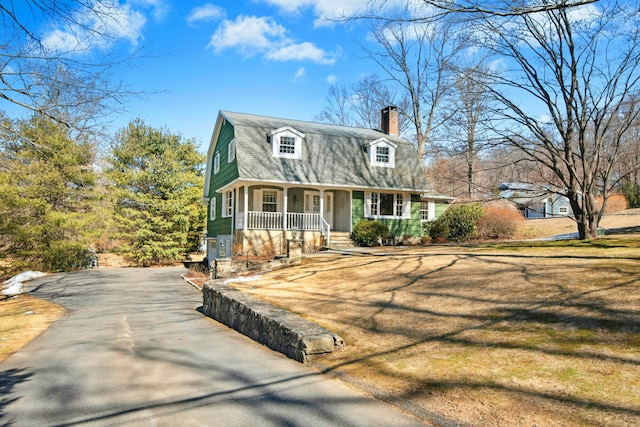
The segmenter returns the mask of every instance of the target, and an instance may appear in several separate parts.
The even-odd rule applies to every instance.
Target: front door
[[[304,212],[307,213],[320,214],[320,192],[305,191],[304,196]],[[333,198],[334,194],[331,192],[324,192],[324,199],[322,216],[330,226],[332,230],[334,226],[334,213]]]
[[[327,222],[330,226],[331,230],[335,229],[334,228],[334,217],[333,202],[333,198],[334,194],[331,192],[324,192],[324,208],[323,217]]]

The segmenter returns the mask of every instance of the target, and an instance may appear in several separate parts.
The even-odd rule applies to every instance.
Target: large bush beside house
[[[477,234],[480,239],[505,239],[512,238],[515,234],[519,226],[524,222],[524,218],[521,212],[516,209],[511,203],[497,203],[484,206],[484,214],[478,219],[477,230]]]
[[[477,233],[477,224],[479,219],[483,216],[484,212],[483,208],[479,204],[469,204],[453,205],[431,226],[430,235],[435,241],[444,237],[449,240],[460,241],[469,240],[475,238]],[[443,235],[446,229],[446,236]]]
[[[353,240],[360,246],[375,246],[380,244],[381,240],[389,236],[389,229],[385,224],[372,220],[363,220],[356,225],[353,231]]]

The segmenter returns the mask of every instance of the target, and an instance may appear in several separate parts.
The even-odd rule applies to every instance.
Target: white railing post
[[[320,218],[321,222],[320,227],[321,234],[325,235],[326,243],[328,246],[330,243],[330,225],[324,218]]]

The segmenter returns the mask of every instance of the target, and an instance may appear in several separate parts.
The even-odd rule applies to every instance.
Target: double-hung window
[[[378,216],[379,214],[379,197],[377,192],[373,192],[371,193],[370,202],[370,214],[373,216]]]
[[[431,201],[421,201],[420,217],[422,222],[433,221],[435,220],[435,202]]]
[[[218,152],[216,152],[214,159],[214,174],[216,174],[219,172],[220,168],[220,153]]]
[[[401,194],[396,194],[395,209],[395,216],[400,217],[404,216],[403,215],[403,195]]]
[[[222,216],[225,217],[230,217],[233,215],[234,197],[234,192],[232,191],[226,191],[223,195],[223,199]]]
[[[383,164],[388,164],[390,160],[389,147],[387,146],[380,146],[376,147],[376,163]]]
[[[285,136],[281,136],[280,138],[279,145],[279,152],[282,154],[287,154],[294,155],[296,151],[296,141],[294,137]]]
[[[214,195],[210,200],[209,213],[209,218],[212,222],[213,221],[216,219],[216,199]]]
[[[263,190],[262,195],[262,212],[277,212],[277,190]]]
[[[228,163],[230,163],[234,161],[236,157],[236,144],[235,140],[233,140],[229,143],[228,148]]]

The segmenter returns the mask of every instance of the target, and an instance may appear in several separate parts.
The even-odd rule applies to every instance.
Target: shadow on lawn
[[[401,363],[403,355],[427,350],[429,345],[467,347],[474,357],[483,357],[484,350],[503,350],[530,353],[531,358],[553,356],[560,366],[573,358],[589,364],[615,364],[615,372],[634,371],[640,366],[640,308],[632,302],[640,290],[637,267],[627,262],[633,258],[604,259],[597,256],[541,256],[531,255],[450,253],[439,255],[400,254],[387,257],[386,261],[395,259],[399,263],[383,272],[389,284],[384,290],[373,289],[367,294],[370,283],[350,284],[349,290],[358,289],[358,297],[338,294],[340,310],[360,313],[366,310],[370,313],[361,319],[349,318],[354,327],[363,329],[374,343],[376,334],[402,336],[407,344],[384,348],[372,344],[368,353],[324,367],[324,372],[342,376],[341,369],[356,365],[367,366],[379,376],[395,380],[404,378],[412,391],[399,396],[382,390],[369,390],[379,398],[398,404],[398,400],[424,400],[429,395],[440,392],[482,389],[505,393],[515,399],[540,401],[563,417],[571,410],[577,418],[585,410],[602,412],[618,420],[625,417],[640,423],[640,403],[620,400],[615,392],[587,393],[582,395],[553,382],[553,377],[548,378],[550,388],[539,389],[511,384],[503,378],[493,381],[482,375],[463,378],[452,376],[450,381],[439,381],[432,378],[416,377],[391,368],[388,362]],[[346,266],[339,262],[319,264],[294,278],[293,282],[307,280],[328,271],[369,268],[386,260],[369,258]],[[311,296],[318,303],[330,303],[330,296],[318,293]],[[378,275],[370,279],[379,286],[384,280]],[[445,261],[436,265],[432,264],[434,257]],[[556,260],[553,264],[545,265],[543,260]],[[510,283],[497,283],[508,276]],[[477,280],[484,270],[488,273],[481,280]]]

